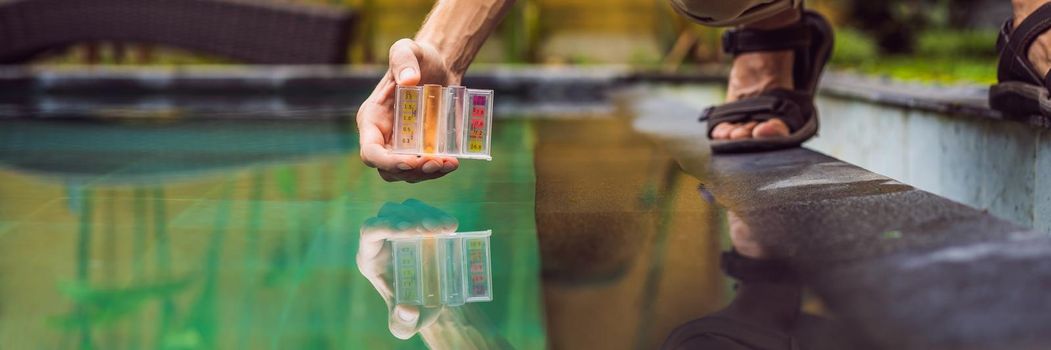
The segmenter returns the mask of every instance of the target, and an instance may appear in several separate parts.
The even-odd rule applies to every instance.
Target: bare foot
[[[794,89],[793,74],[794,52],[790,50],[784,51],[742,53],[735,57],[729,78],[727,102],[732,102],[757,95],[765,91],[777,88]],[[710,137],[717,140],[732,140],[786,136],[791,133],[788,127],[781,119],[773,119],[765,122],[727,123],[716,125]],[[800,18],[800,11],[793,9],[765,20],[744,26],[745,28],[769,30],[787,26],[798,22]]]

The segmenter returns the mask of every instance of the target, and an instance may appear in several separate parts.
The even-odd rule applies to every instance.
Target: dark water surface
[[[351,123],[271,120],[57,121],[16,119],[0,121],[0,348],[161,349],[268,348],[276,349],[492,348],[626,349],[659,347],[675,327],[726,306],[734,295],[732,282],[720,273],[717,255],[727,247],[725,213],[706,203],[697,190],[700,181],[684,172],[666,151],[632,129],[629,120],[611,117],[580,119],[501,119],[494,127],[493,162],[464,161],[459,171],[438,180],[419,184],[386,183],[357,158],[357,136]],[[370,259],[384,256],[361,237],[362,225],[385,205],[415,200],[454,219],[459,231],[491,230],[493,301],[424,311],[417,327],[409,327],[410,341],[397,339],[390,302],[389,269]]]

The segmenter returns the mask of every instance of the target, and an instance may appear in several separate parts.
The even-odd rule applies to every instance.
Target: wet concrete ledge
[[[799,149],[761,154],[713,156],[704,189],[710,196],[740,217],[764,246],[785,257],[834,313],[878,349],[1034,349],[1051,347],[1051,303],[1046,300],[1046,291],[1051,285],[1051,238],[1000,219],[989,214],[909,186],[810,150]]]

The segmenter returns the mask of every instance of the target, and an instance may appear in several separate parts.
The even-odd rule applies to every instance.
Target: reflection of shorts
[[[797,8],[802,5],[803,0],[670,0],[672,6],[679,13],[704,25],[711,26],[730,26],[753,22],[766,18],[772,15],[791,8]]]

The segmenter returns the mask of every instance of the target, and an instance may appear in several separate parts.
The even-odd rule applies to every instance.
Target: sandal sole
[[[1051,98],[1046,88],[1033,84],[1021,82],[1003,82],[991,86],[989,92],[989,102],[992,109],[999,111],[1008,117],[1028,117],[1034,115],[1041,115],[1051,117]]]

